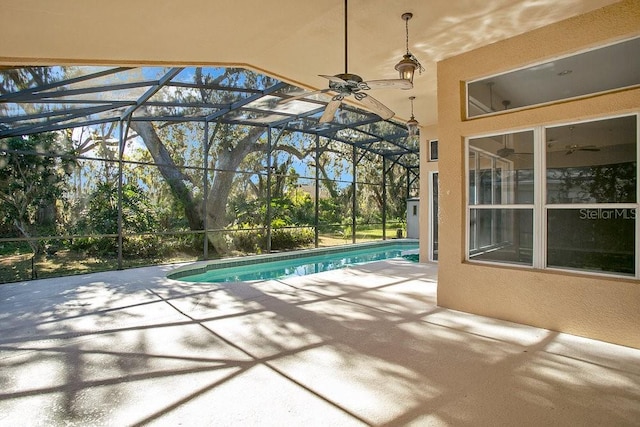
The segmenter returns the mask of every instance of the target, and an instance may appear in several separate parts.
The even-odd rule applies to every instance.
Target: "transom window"
[[[636,38],[561,58],[477,80],[467,82],[467,118],[471,118],[500,113],[506,110],[522,108],[565,100],[640,85],[640,38]]]
[[[468,244],[467,259],[472,261],[513,264],[537,268],[556,268],[637,277],[640,254],[637,248],[639,230],[638,209],[638,115],[631,115],[550,127],[537,127],[530,130],[469,138],[467,142],[467,192]]]

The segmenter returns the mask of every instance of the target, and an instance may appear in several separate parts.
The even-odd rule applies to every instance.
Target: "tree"
[[[89,198],[88,209],[85,216],[84,232],[103,234],[116,234],[118,230],[118,187],[116,183],[100,183]],[[131,233],[141,233],[155,230],[157,222],[151,205],[140,188],[134,184],[124,184],[122,189],[123,223],[123,231]]]
[[[157,169],[151,172],[146,168],[136,179],[145,190],[154,186],[155,192],[149,194],[156,202],[161,199],[164,211],[192,230],[203,230],[205,223],[209,229],[224,229],[229,226],[230,218],[227,211],[230,196],[241,187],[248,188],[254,183],[237,184],[251,179],[249,174],[237,174],[237,170],[249,162],[256,162],[253,169],[264,178],[266,169],[265,155],[268,149],[266,127],[227,124],[215,121],[217,117],[224,117],[220,106],[231,105],[242,100],[243,89],[270,88],[277,82],[270,77],[242,69],[201,68],[197,67],[182,75],[184,86],[176,85],[153,95],[156,100],[167,101],[167,107],[141,105],[135,112],[127,138],[127,144],[135,139],[142,142],[147,149],[137,161],[145,162],[152,161]],[[273,155],[281,165],[288,163],[287,157],[312,158],[319,171],[323,184],[333,198],[344,198],[348,196],[333,179],[340,177],[350,156],[342,157],[341,152],[349,153],[341,143],[329,140],[320,147],[320,159],[315,163],[315,139],[303,137],[301,133],[285,134],[274,140],[271,150],[283,153]],[[0,92],[11,92],[72,77],[78,72],[72,67],[44,67],[31,70],[25,68],[7,72],[6,87],[0,87]],[[66,140],[71,141],[78,155],[102,151],[110,161],[116,153],[113,135],[115,125],[103,125],[103,129],[97,130],[92,127],[83,134],[74,136],[72,131],[66,133]],[[209,141],[204,142],[204,129],[201,123],[186,122],[170,124],[166,122],[138,121],[134,117],[152,117],[157,114],[168,116],[201,116],[204,108],[212,111]],[[82,174],[87,175],[86,170],[78,168],[75,193],[78,209],[86,209],[87,194],[94,190],[93,183],[83,186]],[[209,160],[207,167],[211,175],[206,177],[209,186],[207,194],[204,193],[202,162],[203,145],[207,146]],[[221,233],[210,233],[210,239],[216,253],[226,252],[226,242]],[[278,197],[288,183],[279,174],[272,178],[272,197]],[[300,201],[295,217],[309,217],[313,206],[307,201]],[[116,162],[103,163],[104,182],[111,182]],[[379,193],[362,200],[368,204],[372,198],[380,201]],[[154,184],[160,176],[163,183],[161,191]],[[371,173],[379,173],[379,168],[372,166]],[[224,90],[220,88],[237,88],[239,92]],[[170,216],[163,223],[173,223]],[[182,212],[175,216],[176,207]],[[185,79],[192,79],[192,84]]]
[[[579,168],[580,194],[582,200],[599,203],[631,203],[635,200],[636,184],[635,179],[637,166],[635,162],[628,162],[626,163],[612,164],[592,166]]]
[[[23,237],[30,238],[47,229],[50,233],[55,224],[42,218],[42,213],[48,206],[55,206],[57,202],[62,200],[63,191],[66,184],[66,177],[70,175],[73,169],[73,161],[59,154],[65,154],[55,134],[49,133],[44,133],[23,137],[9,138],[3,141],[2,148],[0,152],[0,198],[3,207],[0,220],[7,224],[11,224]],[[38,242],[29,240],[29,244],[34,253],[39,255],[41,247]]]

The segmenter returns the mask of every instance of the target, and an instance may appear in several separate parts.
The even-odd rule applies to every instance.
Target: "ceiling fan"
[[[508,136],[504,134],[503,141],[503,147],[497,150],[496,153],[499,157],[504,158],[508,158],[513,155],[533,155],[533,153],[523,152],[516,152],[514,148],[508,147],[507,146],[507,142]]]
[[[586,145],[578,144],[574,143],[574,131],[577,126],[569,126],[569,132],[568,143],[565,147],[565,155],[570,155],[578,151],[584,151],[597,152],[602,150],[598,146],[590,144]],[[555,151],[562,151],[562,147],[558,146],[558,142],[562,141],[562,137],[560,140],[550,139],[547,142],[547,148],[550,149],[555,148]]]
[[[514,148],[509,148],[505,147],[498,150],[497,153],[498,156],[504,158],[508,158],[513,155],[533,155],[533,153],[521,152],[515,152]]]
[[[568,145],[566,146],[567,150],[566,155],[568,155],[572,154],[577,151],[588,151],[595,152],[600,151],[600,148],[598,148],[594,145],[583,145],[571,144],[573,145]]]
[[[340,74],[332,75],[319,75],[329,80],[329,88],[306,93],[288,98],[281,102],[288,102],[307,97],[316,94],[330,92],[334,92],[335,94],[325,108],[324,112],[319,120],[319,123],[326,123],[332,121],[336,112],[345,98],[353,95],[356,100],[361,102],[382,119],[387,120],[394,116],[395,113],[379,101],[365,92],[374,89],[390,88],[409,89],[413,87],[411,81],[403,79],[388,79],[364,81],[360,76],[347,72],[348,59],[347,18],[347,0],[345,0],[345,19],[344,23],[345,35],[345,72]]]

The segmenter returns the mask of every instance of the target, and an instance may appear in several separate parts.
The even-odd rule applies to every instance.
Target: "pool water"
[[[313,274],[342,268],[352,265],[356,265],[393,258],[401,257],[403,252],[418,249],[418,243],[409,243],[400,245],[393,245],[389,247],[381,246],[363,249],[352,249],[320,255],[312,255],[290,259],[275,260],[263,262],[257,261],[251,264],[238,266],[214,268],[203,273],[180,277],[180,281],[193,282],[234,282],[276,279]]]

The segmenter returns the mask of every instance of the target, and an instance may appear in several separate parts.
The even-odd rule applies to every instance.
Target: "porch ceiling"
[[[287,82],[309,89],[323,89],[327,82],[319,74],[337,74],[344,71],[344,1],[254,0],[226,1],[192,0],[175,1],[153,0],[95,2],[22,0],[5,0],[2,5],[3,24],[0,29],[3,46],[0,55],[0,65],[87,64],[139,65],[144,64],[241,65],[255,68]],[[400,120],[406,120],[410,114],[409,96],[415,96],[415,117],[424,126],[437,124],[436,87],[436,61],[611,4],[614,0],[542,0],[534,2],[518,0],[415,1],[411,0],[350,0],[348,18],[348,71],[360,75],[366,80],[395,78],[394,66],[405,52],[405,26],[401,16],[406,11],[414,14],[409,23],[409,49],[421,62],[426,71],[416,77],[412,90],[378,90],[374,96],[394,111]]]

